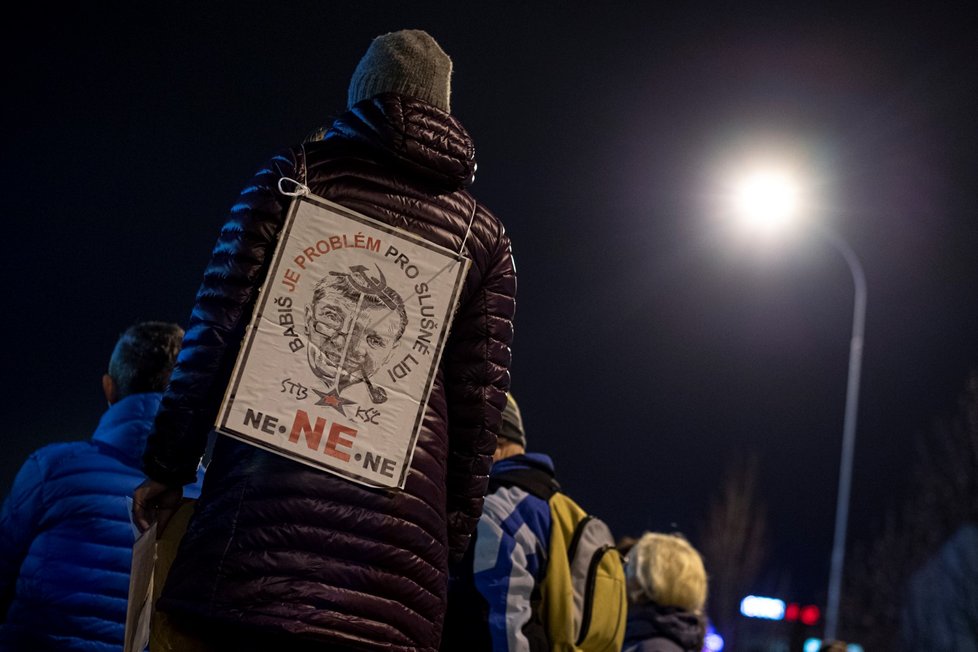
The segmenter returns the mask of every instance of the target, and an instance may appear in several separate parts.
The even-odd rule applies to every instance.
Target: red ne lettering
[[[352,448],[353,440],[357,434],[357,430],[337,423],[333,423],[330,430],[324,450],[325,454],[335,457],[345,462],[349,462],[350,454],[338,450],[336,446],[342,446],[346,448]],[[344,438],[343,435],[350,435],[349,439]]]
[[[299,443],[300,436],[304,436],[308,448],[312,450],[318,450],[325,430],[326,420],[321,417],[317,417],[314,425],[310,423],[308,414],[302,410],[297,410],[289,438],[290,443]],[[349,453],[339,450],[339,447],[351,448],[358,431],[353,428],[337,423],[333,423],[326,438],[326,443],[322,452],[347,463],[350,458]]]

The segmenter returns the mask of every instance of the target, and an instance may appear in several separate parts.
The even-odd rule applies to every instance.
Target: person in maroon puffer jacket
[[[184,484],[192,480],[224,392],[291,198],[278,191],[280,178],[303,180],[314,194],[455,251],[463,250],[472,261],[428,401],[403,490],[372,489],[228,437],[218,437],[204,488],[157,607],[182,629],[216,650],[282,649],[432,651],[438,649],[445,611],[448,560],[462,555],[480,515],[509,379],[516,283],[510,243],[502,224],[467,191],[476,169],[472,140],[449,110],[451,61],[429,34],[409,29],[375,38],[349,84],[348,109],[320,139],[275,155],[243,190],[217,242],[198,294],[181,353],[144,455],[145,481],[134,494],[134,517],[143,528],[157,515],[162,522]]]

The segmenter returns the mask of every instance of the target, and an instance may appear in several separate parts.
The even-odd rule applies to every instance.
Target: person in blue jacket
[[[507,403],[502,413],[502,422],[490,476],[489,490],[475,537],[463,559],[453,567],[449,589],[448,611],[441,647],[442,652],[508,652],[519,651],[534,652],[551,650],[549,635],[542,616],[540,586],[546,569],[551,527],[551,512],[548,502],[536,494],[549,494],[559,490],[552,459],[547,454],[526,452],[527,441],[521,413],[513,395],[506,393]],[[519,475],[521,487],[514,485],[504,479]]]
[[[115,345],[102,385],[109,406],[90,440],[48,445],[31,454],[20,470],[0,512],[0,651],[84,650],[88,652],[122,651],[134,534],[127,499],[143,479],[141,454],[184,335],[179,325],[160,322],[142,322],[127,329]],[[187,496],[199,495],[200,477]]]

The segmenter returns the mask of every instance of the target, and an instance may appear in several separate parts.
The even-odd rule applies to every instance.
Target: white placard
[[[404,487],[429,394],[470,260],[452,251],[318,197],[306,195],[293,201],[217,419],[217,431],[372,487]]]

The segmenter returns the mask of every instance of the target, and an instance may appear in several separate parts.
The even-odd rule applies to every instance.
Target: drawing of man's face
[[[406,314],[393,309],[370,296],[364,296],[349,287],[340,279],[327,286],[318,285],[311,304],[307,305],[305,313],[308,344],[307,358],[312,371],[330,387],[335,386],[339,390],[369,378],[388,361],[397,345],[406,325]]]

